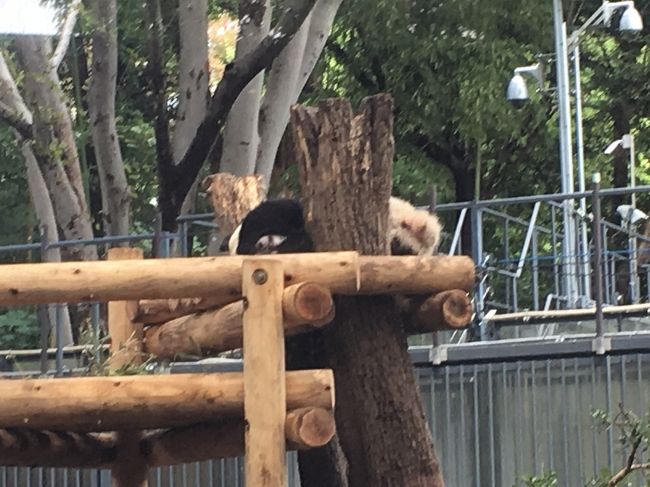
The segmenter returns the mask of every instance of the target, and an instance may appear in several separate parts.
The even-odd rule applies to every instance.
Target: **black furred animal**
[[[298,201],[291,199],[277,199],[265,201],[249,212],[243,221],[240,228],[236,229],[232,236],[237,242],[229,242],[229,248],[237,254],[295,253],[310,252],[314,249],[313,242],[305,228],[303,214],[303,207]]]
[[[222,245],[223,250],[227,248],[231,254],[301,253],[314,251],[313,242],[305,228],[302,205],[295,199],[278,199],[265,201],[249,212],[241,224]],[[436,215],[429,214],[426,210],[418,210],[406,201],[396,197],[391,197],[389,207],[389,228],[388,235],[392,255],[431,255],[437,251],[441,232],[441,226]]]

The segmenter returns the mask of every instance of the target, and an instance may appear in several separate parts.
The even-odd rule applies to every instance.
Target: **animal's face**
[[[264,202],[250,212],[242,223],[236,248],[236,254],[256,254],[279,253],[308,252],[313,250],[313,244],[304,227],[304,222],[302,212],[302,206],[296,200],[271,200]]]

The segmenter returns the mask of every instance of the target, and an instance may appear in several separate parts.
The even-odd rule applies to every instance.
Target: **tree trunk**
[[[299,31],[274,62],[268,78],[267,87],[259,117],[259,126],[260,140],[256,166],[256,172],[262,175],[266,184],[270,182],[274,164],[279,147],[290,117],[290,107],[297,102],[301,92],[315,65],[329,36],[334,18],[342,0],[318,0],[312,12],[307,18]]]
[[[208,21],[208,0],[181,0],[178,7],[180,47],[179,62],[179,105],[173,133],[173,155],[174,161],[180,161],[188,147],[197,129],[207,112],[209,97]],[[187,214],[194,211],[198,184],[198,176],[186,197],[181,208],[181,214]]]
[[[38,220],[45,232],[45,237],[50,244],[58,241],[58,233],[54,211],[47,189],[46,185],[38,165],[36,158],[27,143],[22,143],[21,151],[25,159],[28,184],[32,204]],[[62,313],[61,336],[63,346],[74,344],[72,329],[68,307],[65,305]],[[61,253],[59,247],[49,248],[46,256],[41,256],[42,261],[53,262],[61,262]],[[56,306],[48,305],[49,322],[53,333],[56,323]]]
[[[59,40],[51,59],[51,65],[53,69],[57,70],[65,55],[68,49],[71,37],[72,37],[79,12],[81,0],[72,0],[67,7],[67,12],[60,29]]]
[[[432,444],[407,348],[404,330],[392,298],[385,296],[371,297],[337,297],[336,302],[337,317],[324,335],[327,354],[336,376],[337,407],[336,417],[342,448],[349,462],[349,484],[354,487],[377,486],[443,486],[442,474]],[[292,111],[293,129],[300,148],[298,159],[308,229],[319,250],[355,249],[366,255],[388,254],[387,221],[394,150],[392,99],[385,94],[363,100],[360,114],[354,117],[348,102],[340,99],[323,102],[316,108],[297,107]]]
[[[25,84],[26,98],[34,119],[35,151],[47,156],[37,158],[52,200],[58,225],[66,239],[72,240],[93,238],[92,229],[84,194],[79,161],[70,115],[64,100],[57,72],[50,68],[49,57],[51,50],[48,40],[42,37],[32,36],[16,36],[15,43],[18,61],[25,72]],[[85,246],[74,249],[73,258],[81,260],[93,260],[98,257],[95,247]]]
[[[36,215],[41,227],[46,231],[45,236],[48,242],[58,242],[58,229],[51,199],[36,158],[28,140],[26,140],[15,130],[15,134],[25,161],[27,178],[31,201]],[[0,96],[9,109],[13,111],[14,116],[30,126],[28,132],[32,132],[33,116],[25,104],[12,77],[2,54],[0,52]],[[63,345],[73,344],[73,338],[69,312],[66,305],[62,314],[64,320],[61,324]],[[41,256],[42,260],[54,262],[61,262],[61,252],[58,248],[49,248],[47,256]],[[56,324],[56,307],[48,306],[49,323]]]
[[[161,176],[161,200],[171,200],[172,206],[162,209],[162,222],[164,230],[173,230],[175,226],[175,218],[187,193],[190,189],[206,159],[210,156],[211,150],[219,140],[219,135],[236,99],[257,74],[270,67],[273,61],[291,40],[302,24],[314,5],[315,0],[288,0],[280,18],[268,35],[252,50],[228,65],[222,78],[211,97],[207,115],[199,126],[194,137],[181,161],[168,174]],[[171,182],[164,180],[171,178]],[[171,195],[164,194],[171,191]]]
[[[126,235],[129,231],[130,205],[130,194],[117,135],[115,115],[115,103],[117,68],[117,0],[93,0],[88,3],[93,22],[92,38],[92,71],[90,82],[88,105],[91,122],[94,150],[98,166],[101,187],[104,228],[108,235]]]
[[[258,130],[258,118],[264,74],[263,70],[251,81],[247,85],[238,96],[230,111],[224,128],[223,149],[220,167],[220,172],[228,172],[238,176],[254,173],[259,139]],[[252,0],[240,0],[239,7],[239,20],[240,30],[236,47],[236,58],[240,58],[255,49],[269,32],[271,17],[271,4],[269,0],[262,1]]]
[[[318,0],[314,7],[311,18],[308,35],[305,48],[302,59],[299,76],[297,82],[296,96],[291,105],[295,104],[315,66],[329,37],[334,19],[343,0]]]
[[[290,117],[289,107],[298,99],[300,91],[297,91],[297,84],[301,66],[296,60],[302,58],[304,51],[313,11],[306,19],[294,37],[274,62],[269,73],[266,85],[266,92],[262,101],[259,116],[259,145],[255,172],[262,175],[263,179],[268,187],[275,158],[281,139]]]

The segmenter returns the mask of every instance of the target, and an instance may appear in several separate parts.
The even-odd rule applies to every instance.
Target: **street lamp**
[[[631,0],[613,2],[604,1],[594,14],[568,38],[566,24],[563,18],[562,0],[553,0],[553,16],[559,114],[561,192],[565,194],[574,192],[574,181],[571,118],[569,70],[568,54],[570,50],[573,54],[575,85],[576,158],[577,162],[579,192],[585,192],[585,180],[580,73],[579,42],[580,36],[588,27],[600,24],[611,25],[612,16],[616,10],[624,8],[618,27],[620,32],[640,32],[643,27],[642,19]],[[572,219],[574,204],[573,200],[565,200],[563,204],[563,226],[562,253],[564,257],[564,293],[570,307],[575,303],[579,290],[577,275],[577,263],[574,258],[576,246],[576,229]],[[507,98],[516,108],[522,107],[528,98],[528,91],[522,74],[531,74],[541,83],[543,79],[539,64],[516,69],[508,85]],[[583,274],[583,295],[588,298],[590,291],[587,227],[584,221],[580,227],[580,245],[583,256],[580,266]],[[586,199],[580,198],[580,212],[586,215]]]
[[[573,32],[568,40],[562,53],[557,52],[558,60],[561,53],[564,63],[567,63],[568,51],[572,50],[573,58],[575,107],[576,136],[576,155],[578,182],[578,190],[582,192],[586,191],[585,175],[581,85],[580,70],[580,58],[579,43],[581,34],[590,27],[600,24],[611,25],[613,13],[619,9],[624,8],[625,10],[619,21],[618,28],[620,32],[640,32],[643,28],[643,23],[640,14],[631,0],[612,2],[604,1],[592,16],[579,28]],[[585,221],[579,228],[582,259],[581,265],[583,274],[583,293],[587,298],[591,289],[589,267],[587,226]],[[566,36],[566,25],[563,21],[561,26],[557,25],[562,17],[561,0],[554,0],[554,12],[556,31],[556,47],[559,27],[562,31],[561,35]],[[568,81],[568,68],[565,74],[566,89],[560,94],[569,99]],[[580,198],[580,209],[582,214],[586,214],[586,198]],[[557,2],[559,9],[555,6]]]
[[[508,85],[507,90],[507,100],[516,108],[521,108],[529,98],[527,86],[523,74],[529,75],[537,81],[540,92],[543,88],[544,82],[544,73],[542,63],[537,63],[529,66],[521,67],[517,67],[514,71],[513,76]]]

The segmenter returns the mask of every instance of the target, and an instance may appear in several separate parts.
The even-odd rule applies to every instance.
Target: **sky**
[[[0,34],[22,34],[45,35],[53,36],[57,34],[55,15],[55,11],[54,7],[41,5],[41,0],[0,0]]]

